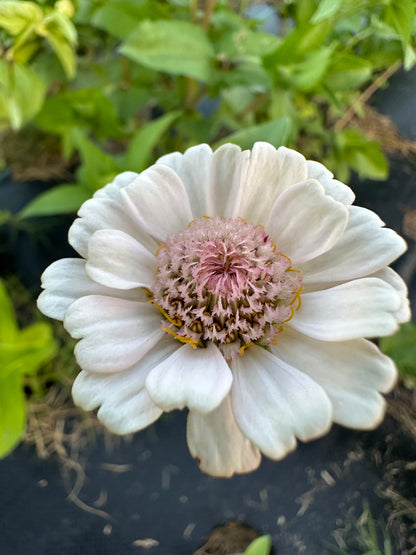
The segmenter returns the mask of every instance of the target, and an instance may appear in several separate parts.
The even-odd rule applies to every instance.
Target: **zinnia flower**
[[[250,471],[258,467],[262,453],[277,461],[295,448],[297,438],[305,442],[325,434],[333,422],[361,430],[375,427],[384,415],[384,400],[380,393],[391,389],[396,379],[395,365],[367,338],[392,334],[410,317],[405,283],[388,265],[406,250],[406,243],[371,211],[351,204],[355,198],[350,188],[340,182],[320,163],[307,160],[294,150],[258,142],[250,152],[228,143],[213,153],[207,145],[194,146],[185,152],[166,155],[141,174],[125,172],[83,204],[69,232],[69,242],[83,258],[63,259],[52,264],[42,276],[44,290],[37,305],[48,316],[62,320],[67,331],[79,341],[74,352],[82,370],[73,383],[73,400],[86,411],[98,408],[98,418],[115,434],[128,434],[150,425],[165,411],[188,407],[187,439],[190,451],[204,472],[223,477]]]

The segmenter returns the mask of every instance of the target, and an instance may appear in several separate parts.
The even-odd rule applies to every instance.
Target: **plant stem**
[[[203,19],[202,24],[203,29],[206,31],[208,30],[211,22],[211,19],[216,3],[217,0],[206,0],[205,7],[204,15]]]
[[[342,131],[351,120],[357,112],[371,97],[401,66],[402,64],[401,60],[397,60],[388,68],[373,82],[367,87],[348,109],[343,116],[336,123],[333,131],[338,132]]]

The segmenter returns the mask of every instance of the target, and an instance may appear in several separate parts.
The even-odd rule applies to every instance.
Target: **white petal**
[[[208,216],[218,216],[227,218],[238,216],[239,199],[242,193],[242,183],[246,174],[250,155],[250,151],[243,151],[237,146],[233,144],[225,144],[215,151],[211,161],[209,178],[208,199]]]
[[[181,409],[186,406],[194,410],[205,413],[214,410],[222,401],[229,392],[232,381],[232,376],[229,366],[216,346],[209,342],[206,348],[193,349],[190,345],[184,345],[150,372],[146,381],[146,386],[153,401],[164,410],[169,411],[177,408]]]
[[[234,217],[238,215],[238,199],[241,192],[241,183],[244,178],[250,155],[249,151],[242,151],[237,145],[231,144],[222,145],[214,154],[208,145],[204,144],[189,148],[184,154],[174,153],[158,159],[157,164],[167,165],[175,171],[183,182],[188,193],[194,219],[207,216]]]
[[[97,191],[92,199],[87,200],[81,207],[77,214],[81,217],[76,219],[69,230],[68,236],[70,243],[79,254],[86,258],[88,251],[88,242],[93,233],[98,230],[105,229],[115,229],[123,231],[132,236],[152,252],[157,251],[158,245],[141,226],[139,222],[131,215],[122,200],[121,194],[126,184],[135,183],[129,179],[135,174],[138,180],[138,175],[128,171],[129,176],[128,180],[123,178],[124,173],[112,183],[101,190]]]
[[[88,258],[86,266],[86,272],[96,282],[119,289],[130,289],[143,286],[150,286],[154,281],[157,271],[156,257],[133,238],[122,231],[116,230],[99,230],[94,233],[88,242]]]
[[[211,149],[207,144],[202,144],[190,148],[183,154],[176,152],[166,155],[158,159],[156,163],[168,166],[178,175],[184,184],[187,192],[193,216],[193,218],[200,218],[208,214],[208,196],[209,186],[210,166],[213,154]]]
[[[281,459],[296,447],[296,437],[304,441],[316,438],[327,432],[331,424],[331,404],[324,390],[308,376],[289,365],[261,347],[253,346],[243,356],[234,358],[231,364],[234,377],[231,393],[233,410],[236,422],[242,432],[268,456],[273,459]]]
[[[92,410],[102,405],[97,416],[110,431],[119,434],[125,434],[137,431],[147,426],[156,420],[162,413],[161,409],[154,404],[144,386],[148,371],[178,348],[179,344],[165,334],[161,341],[134,366],[121,372],[106,374],[91,373],[83,371],[78,375],[73,384],[72,393],[75,403],[85,410]]]
[[[349,208],[349,220],[345,232],[333,248],[320,256],[306,263],[302,269],[304,274],[304,280],[305,284],[324,282],[344,281],[368,275],[388,265],[405,251],[407,247],[405,241],[394,231],[384,227],[382,220],[373,212],[362,207],[353,206]]]
[[[375,427],[381,420],[384,414],[384,398],[377,392],[388,392],[395,384],[397,377],[397,370],[392,360],[380,352],[374,344],[364,339],[330,343],[312,339],[287,327],[279,337],[278,345],[270,347],[274,354],[289,364],[308,374],[323,387],[330,399],[333,407],[333,421],[352,428],[368,429]]]
[[[184,229],[193,218],[186,189],[177,174],[167,166],[155,165],[141,173],[133,184],[123,189],[120,193],[126,206],[126,211],[129,210],[132,216],[158,242],[166,240],[167,236],[178,233]]]
[[[325,194],[323,187],[315,180],[309,180],[294,185],[279,196],[273,206],[265,223],[265,228],[276,244],[277,250],[289,256],[295,267],[317,256],[331,248],[342,235],[346,227],[348,219],[348,210],[345,205],[334,200]]]
[[[336,200],[348,205],[354,201],[355,197],[354,193],[348,186],[333,178],[333,174],[319,162],[307,160],[307,174],[308,178],[312,178],[317,180],[324,186],[326,193]]]
[[[95,295],[80,298],[69,307],[65,316],[64,325],[73,338],[82,338],[75,347],[75,354],[79,365],[85,370],[93,372],[112,372],[125,369],[140,360],[159,340],[164,333],[160,326],[160,314],[155,308],[147,303],[134,302],[115,298]]]
[[[288,324],[295,329],[313,338],[328,341],[341,341],[363,337],[374,337],[392,334],[399,328],[395,315],[401,304],[401,299],[397,292],[389,285],[380,279],[374,278],[363,278],[320,291],[302,294],[302,305]]]
[[[138,173],[129,171],[125,171],[117,175],[112,182],[97,190],[94,195],[94,198],[110,198],[119,202],[120,198],[120,190],[133,182],[138,177]]]
[[[277,197],[294,184],[303,181],[307,178],[307,167],[305,158],[296,151],[283,147],[276,150],[272,145],[262,142],[257,142],[253,147],[247,172],[241,188],[241,196],[240,207],[237,215],[241,216],[252,224],[264,224],[269,212]]]
[[[398,323],[404,323],[410,321],[411,317],[410,302],[408,296],[408,289],[406,284],[402,278],[391,268],[387,267],[380,270],[372,275],[371,277],[375,277],[381,279],[391,285],[396,291],[399,294],[401,301],[399,309],[395,313],[394,315]]]
[[[213,476],[222,477],[230,477],[235,473],[246,473],[254,470],[260,465],[261,457],[259,449],[248,439],[242,434],[235,421],[232,410],[230,397],[228,394],[221,405],[208,414],[201,414],[195,411],[190,411],[187,422],[187,442],[192,456],[196,459],[201,470]]]
[[[37,301],[38,307],[45,315],[59,320],[63,320],[67,309],[75,300],[83,296],[92,295],[96,294],[123,298],[140,301],[145,299],[145,294],[142,290],[126,291],[121,291],[100,285],[89,278],[85,271],[85,259],[61,259],[51,264],[44,272],[41,277],[43,290]]]

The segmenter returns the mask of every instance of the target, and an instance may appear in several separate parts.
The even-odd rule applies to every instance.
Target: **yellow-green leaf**
[[[46,88],[44,81],[29,67],[16,63],[9,64],[4,60],[0,60],[0,117],[7,117],[12,128],[16,130],[20,128],[36,114],[41,107],[44,100]]]
[[[5,378],[0,377],[0,457],[6,456],[19,442],[23,434],[25,427],[25,415],[26,415],[24,394],[22,386],[22,378],[20,374],[16,373],[10,375]]]
[[[18,35],[23,32],[28,25],[32,25],[37,22],[41,21],[43,16],[42,11],[34,2],[18,1],[2,1],[0,4],[0,26],[13,35]]]

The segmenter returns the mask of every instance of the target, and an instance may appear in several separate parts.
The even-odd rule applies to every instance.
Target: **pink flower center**
[[[227,360],[238,353],[242,354],[247,347],[255,343],[265,346],[276,341],[276,337],[283,329],[282,325],[292,317],[295,309],[299,308],[302,277],[300,271],[292,268],[289,258],[276,250],[276,246],[261,226],[250,225],[240,218],[228,219],[204,217],[191,222],[185,230],[174,236],[170,236],[157,252],[158,274],[151,288],[152,302],[164,315],[163,329],[180,341],[196,347],[205,347],[208,341],[215,342]]]

